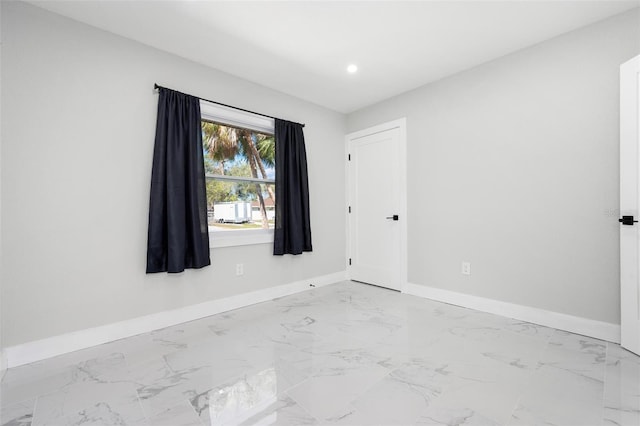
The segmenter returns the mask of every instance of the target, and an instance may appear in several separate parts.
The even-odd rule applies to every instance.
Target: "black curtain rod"
[[[278,119],[272,116],[245,109],[226,104],[220,102],[214,101],[196,96],[191,95],[158,85],[159,84],[154,84],[154,90],[157,90],[161,88],[184,94],[190,96],[215,104],[226,107],[245,112],[273,119]],[[295,123],[300,125],[305,128],[305,123]]]

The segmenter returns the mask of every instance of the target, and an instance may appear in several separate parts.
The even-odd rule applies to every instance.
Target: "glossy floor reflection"
[[[345,282],[264,303],[9,370],[1,384],[1,425],[235,425],[294,425],[317,424],[354,425],[640,425],[640,358],[608,342],[355,283]]]

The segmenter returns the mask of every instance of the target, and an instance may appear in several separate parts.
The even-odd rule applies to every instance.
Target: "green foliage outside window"
[[[241,201],[258,201],[262,219],[261,227],[267,229],[269,225],[265,200],[270,198],[275,206],[274,184],[266,185],[262,183],[225,180],[219,177],[239,177],[261,179],[274,179],[275,153],[275,140],[273,135],[262,134],[251,130],[233,127],[213,122],[202,121],[203,147],[205,159],[205,173],[212,178],[207,179],[207,198],[208,210],[213,211],[215,203]]]

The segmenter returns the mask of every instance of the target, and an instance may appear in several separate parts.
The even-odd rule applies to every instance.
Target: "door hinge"
[[[348,154],[348,161],[351,161],[351,156],[352,155]]]
[[[351,206],[348,207],[348,212],[351,213]]]
[[[349,259],[349,265],[353,264],[352,263],[352,259],[350,257]]]

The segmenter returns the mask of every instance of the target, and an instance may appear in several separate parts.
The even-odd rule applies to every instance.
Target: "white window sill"
[[[210,249],[217,248],[261,244],[273,244],[274,237],[274,233],[272,229],[268,230],[260,229],[254,229],[252,230],[212,231],[209,232],[209,241]]]

